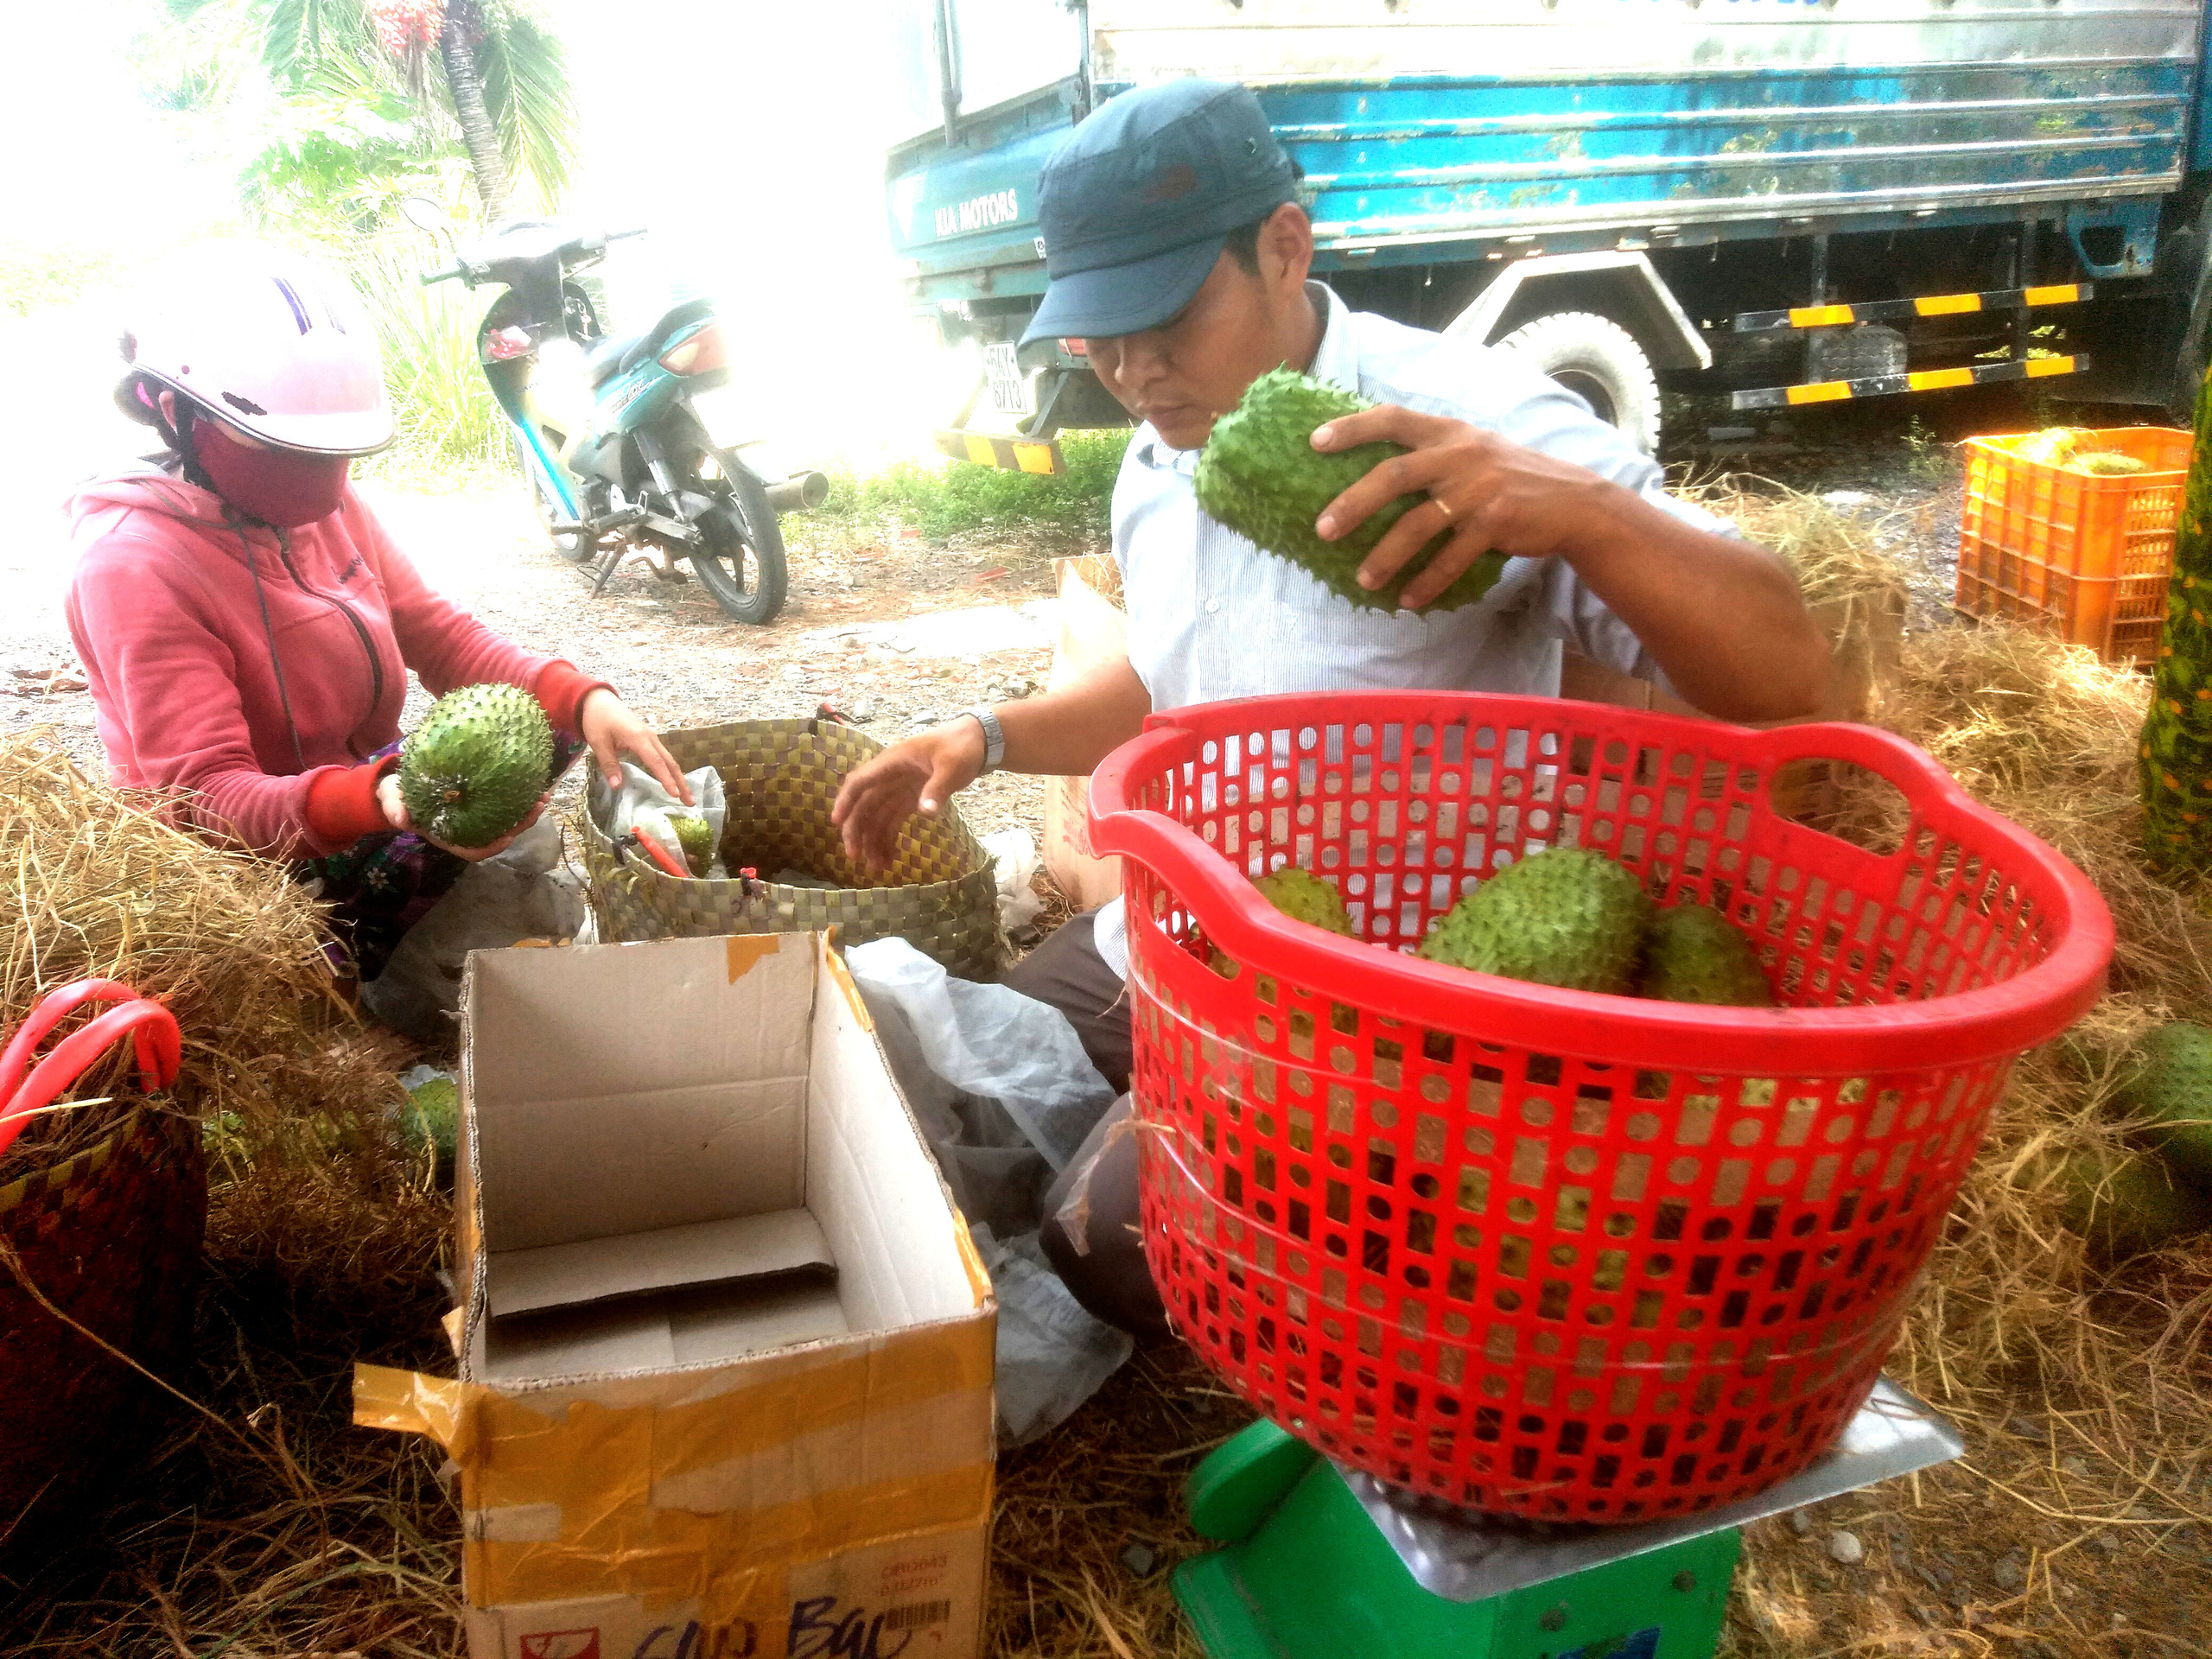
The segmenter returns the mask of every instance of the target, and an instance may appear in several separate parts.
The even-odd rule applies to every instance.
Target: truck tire
[[[1655,453],[1660,438],[1661,407],[1656,378],[1648,355],[1631,334],[1608,318],[1587,312],[1564,312],[1541,316],[1497,340],[1497,348],[1511,352],[1586,402],[1599,418],[1614,425],[1646,454]]]

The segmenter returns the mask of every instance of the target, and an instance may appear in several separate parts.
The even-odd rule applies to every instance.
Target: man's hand
[[[1402,594],[1402,606],[1414,610],[1430,602],[1488,551],[1533,559],[1567,552],[1585,539],[1614,534],[1619,499],[1629,493],[1583,468],[1511,443],[1494,433],[1465,423],[1387,404],[1325,424],[1312,435],[1315,449],[1330,453],[1384,439],[1405,446],[1410,452],[1380,463],[1324,510],[1317,523],[1318,534],[1332,541],[1348,534],[1389,502],[1408,493],[1426,493],[1430,499],[1406,512],[1369,554],[1357,574],[1363,588],[1378,589],[1442,531],[1452,538]]]
[[[1329,452],[1383,438],[1408,447],[1409,452],[1378,464],[1322,512],[1316,528],[1325,538],[1339,538],[1398,495],[1425,492],[1430,499],[1409,509],[1363,560],[1358,579],[1370,589],[1385,584],[1441,531],[1452,538],[1401,596],[1407,609],[1426,606],[1484,553],[1560,558],[1637,638],[1682,696],[1705,713],[1725,719],[1770,721],[1820,713],[1828,695],[1828,650],[1788,569],[1771,550],[1689,523],[1634,491],[1466,423],[1388,405],[1328,423],[1313,434],[1314,447]]]
[[[588,693],[578,706],[577,717],[580,730],[609,790],[619,791],[622,785],[620,760],[626,756],[637,763],[668,792],[686,805],[695,804],[693,793],[678,765],[650,727],[634,713],[610,690],[602,686]]]
[[[388,823],[395,830],[416,834],[425,842],[470,862],[485,861],[506,849],[538,820],[550,801],[550,791],[542,796],[521,822],[505,836],[485,846],[473,849],[455,846],[431,836],[415,825],[404,804],[396,772],[379,779],[375,796]]]
[[[894,745],[847,775],[831,810],[831,823],[840,830],[847,856],[879,870],[891,864],[901,831],[912,816],[936,818],[954,793],[971,784],[982,770],[986,750],[983,731],[976,718],[964,715]]]

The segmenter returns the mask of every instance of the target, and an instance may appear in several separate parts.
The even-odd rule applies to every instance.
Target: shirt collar
[[[1348,308],[1330,287],[1317,281],[1308,281],[1306,291],[1323,319],[1323,333],[1310,372],[1314,378],[1356,392],[1358,389],[1358,353]],[[1132,442],[1136,459],[1144,465],[1188,474],[1194,469],[1198,451],[1180,451],[1167,447],[1148,423],[1140,428]]]

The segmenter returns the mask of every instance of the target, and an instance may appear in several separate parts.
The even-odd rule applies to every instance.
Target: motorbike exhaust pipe
[[[779,513],[797,511],[811,511],[820,508],[826,500],[830,485],[827,476],[819,471],[802,471],[766,486],[766,494],[770,504]]]

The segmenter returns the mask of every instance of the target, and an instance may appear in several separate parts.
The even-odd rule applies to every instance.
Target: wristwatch
[[[963,714],[976,720],[982,731],[986,747],[982,772],[986,774],[995,771],[1003,761],[1005,747],[1004,733],[995,710],[988,705],[978,704],[963,710]]]

